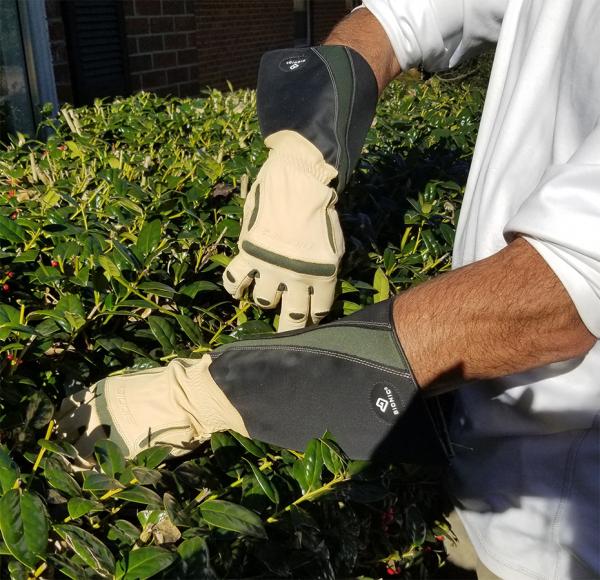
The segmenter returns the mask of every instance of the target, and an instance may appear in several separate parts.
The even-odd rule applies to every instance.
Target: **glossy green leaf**
[[[104,543],[95,536],[83,529],[73,525],[67,524],[54,525],[54,530],[66,541],[69,548],[79,556],[87,566],[106,576],[114,573],[115,567],[115,560],[113,555]]]
[[[36,495],[27,491],[13,489],[6,492],[0,500],[0,530],[2,534],[2,539],[13,556],[23,564],[32,570],[45,557],[47,546],[49,530],[49,525],[45,507],[41,499]]]
[[[76,480],[71,475],[65,471],[63,464],[55,458],[49,457],[44,461],[44,475],[49,484],[56,489],[70,497],[76,496],[80,496],[82,492],[80,487]]]
[[[143,450],[137,454],[133,460],[134,463],[140,466],[146,467],[150,469],[154,469],[164,462],[168,457],[172,449],[171,447],[163,446],[154,446]]]
[[[145,260],[157,247],[161,238],[161,225],[159,220],[153,220],[153,221],[144,223],[144,224],[139,233],[136,246],[139,253]]]
[[[165,549],[153,546],[146,546],[130,552],[122,559],[117,562],[115,577],[116,580],[142,580],[152,577],[165,569],[173,563],[177,558],[176,554]]]
[[[200,511],[204,520],[212,526],[256,538],[263,539],[268,538],[261,520],[255,513],[237,504],[222,500],[208,500],[200,505]]]
[[[195,576],[204,580],[215,580],[216,576],[210,564],[210,557],[205,538],[199,537],[192,537],[181,542],[176,549],[180,559],[179,566],[181,573],[184,578],[191,578]]]
[[[377,268],[375,272],[373,283],[373,287],[376,292],[374,296],[374,302],[377,303],[388,299],[390,295],[390,290],[389,281],[386,275],[381,268]]]
[[[2,492],[5,493],[13,488],[15,483],[19,477],[20,471],[16,463],[14,462],[8,449],[5,445],[0,445],[0,484]]]
[[[215,283],[208,281],[197,281],[190,284],[184,286],[178,291],[183,295],[187,296],[192,299],[196,298],[197,295],[202,292],[217,291],[220,289]]]
[[[258,441],[255,441],[238,433],[234,431],[229,431],[229,434],[248,452],[256,457],[261,458],[265,457],[267,454],[267,450],[264,444]]]
[[[125,486],[115,479],[100,473],[89,471],[84,473],[83,489],[99,492],[102,492],[114,489],[121,489]]]
[[[322,440],[321,450],[323,461],[323,463],[329,472],[335,475],[342,473],[345,468],[345,462],[337,446],[333,442],[326,439]]]
[[[321,447],[321,442],[316,439],[311,439],[307,445],[302,463],[303,463],[307,488],[307,491],[311,491],[321,487],[323,462]]]
[[[125,459],[122,450],[117,444],[110,440],[101,440],[94,445],[94,454],[97,462],[103,472],[111,478],[115,478],[118,479],[125,469]]]
[[[259,486],[262,491],[269,499],[272,503],[277,504],[279,503],[279,494],[276,488],[262,471],[257,467],[249,461],[247,461]]]
[[[99,263],[104,270],[106,274],[109,279],[113,278],[117,278],[121,276],[120,270],[114,262],[109,256],[105,255],[100,255],[98,258]]]
[[[150,316],[148,319],[148,323],[153,334],[160,344],[165,354],[170,354],[175,348],[176,341],[175,340],[175,334],[172,326],[166,319],[155,316]]]
[[[141,504],[155,506],[160,506],[162,502],[160,496],[155,492],[145,487],[138,485],[129,487],[118,494],[119,499]]]
[[[106,507],[100,502],[79,497],[73,497],[67,502],[67,507],[69,515],[72,519],[76,519],[91,512],[103,511]]]
[[[176,318],[181,328],[191,341],[196,345],[206,344],[201,330],[198,324],[192,321],[189,317],[182,315],[176,315]]]

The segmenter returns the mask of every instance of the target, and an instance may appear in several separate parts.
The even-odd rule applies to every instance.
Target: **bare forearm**
[[[502,251],[486,259],[438,277],[400,295],[394,305],[395,326],[420,386],[425,389],[475,379],[491,379],[527,370],[547,364],[582,356],[594,345],[596,338],[587,330],[563,286],[542,258],[526,240],[518,238]]]
[[[401,71],[400,66],[387,36],[381,25],[368,9],[364,8],[353,12],[340,22],[336,26],[324,42],[327,45],[344,45],[356,50],[369,64],[373,70],[377,81],[380,94],[388,83],[396,77]]]

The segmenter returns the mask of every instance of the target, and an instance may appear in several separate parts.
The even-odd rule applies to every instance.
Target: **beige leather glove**
[[[327,185],[338,175],[336,169],[325,162],[322,154],[313,144],[296,132],[285,130],[272,134],[264,140],[271,151],[245,201],[242,229],[238,243],[239,253],[225,270],[223,278],[225,288],[238,300],[253,282],[252,297],[254,302],[264,308],[275,308],[281,299],[279,331],[302,328],[310,321],[316,324],[329,312],[333,301],[339,263],[344,251],[344,240],[335,206],[337,199],[336,191]]]
[[[64,400],[57,414],[59,436],[73,442],[84,460],[92,457],[95,441],[108,437],[120,446],[127,457],[132,457],[148,446],[161,444],[173,447],[172,455],[180,455],[189,451],[197,444],[209,438],[212,433],[230,429],[247,436],[247,430],[241,417],[211,377],[208,368],[211,362],[210,356],[206,355],[201,359],[176,359],[167,366],[131,374],[112,377],[102,380],[89,389],[83,390]]]

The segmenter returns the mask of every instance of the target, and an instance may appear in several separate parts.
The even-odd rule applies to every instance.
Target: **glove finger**
[[[245,256],[239,255],[232,260],[223,273],[223,284],[227,292],[231,294],[234,298],[239,300],[243,297],[244,293],[253,281],[256,274],[256,269],[248,261]]]
[[[278,332],[301,329],[305,327],[307,323],[310,305],[310,296],[308,287],[304,285],[295,285],[288,288],[282,295],[282,304],[278,327]]]
[[[267,276],[264,271],[261,276],[256,278],[252,294],[253,302],[262,308],[267,309],[273,309],[279,302],[284,286],[271,276]]]
[[[328,281],[320,283],[314,285],[312,291],[310,305],[310,316],[313,323],[317,324],[329,314],[335,297],[335,281],[328,280]]]

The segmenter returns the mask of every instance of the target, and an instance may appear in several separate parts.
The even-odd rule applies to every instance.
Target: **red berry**
[[[10,287],[9,284],[5,283],[2,286],[2,288],[3,292],[8,293],[10,291]]]
[[[14,355],[12,353],[8,353],[6,357],[8,361],[12,361],[14,359]]]
[[[52,267],[57,267],[59,264],[59,262],[55,260],[51,260],[50,264],[51,264]]]
[[[15,193],[15,190],[9,190],[8,192],[8,196],[9,198],[14,197]]]
[[[16,211],[14,212],[10,215],[10,219],[15,220],[16,220],[18,216],[18,212]]]
[[[441,535],[436,535],[435,538],[437,541],[442,542],[445,540],[445,536]]]
[[[8,271],[6,274],[9,278],[13,278],[15,275],[16,274],[12,271]]]

